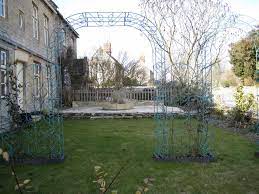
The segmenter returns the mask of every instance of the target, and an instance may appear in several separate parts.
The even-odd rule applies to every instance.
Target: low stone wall
[[[154,113],[60,113],[62,114],[64,119],[131,119],[148,118],[152,118],[154,117]]]

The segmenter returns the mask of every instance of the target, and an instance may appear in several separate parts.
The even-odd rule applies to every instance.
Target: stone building
[[[122,86],[123,71],[123,67],[120,63],[116,58],[112,56],[111,43],[105,43],[104,46],[97,49],[93,56],[91,58],[89,62],[89,80],[97,87],[114,87],[112,86],[118,87]]]
[[[111,43],[108,42],[98,49],[96,51],[89,61],[89,78],[95,86],[100,87],[116,87],[129,86],[131,83],[131,86],[141,85],[142,86],[154,86],[154,74],[149,68],[146,63],[145,56],[141,55],[138,60],[129,60],[128,56],[119,56],[117,60],[112,54],[112,50]]]
[[[16,82],[19,87],[18,102],[22,110],[29,112],[44,110],[48,105],[49,99],[59,95],[57,91],[56,82],[59,78],[58,60],[62,51],[71,46],[76,56],[76,51],[78,34],[68,23],[59,11],[57,5],[51,0],[0,0],[0,56],[1,68],[0,81],[1,109],[3,109],[5,96],[10,92],[10,85],[8,77],[8,69],[12,69],[16,77]]]

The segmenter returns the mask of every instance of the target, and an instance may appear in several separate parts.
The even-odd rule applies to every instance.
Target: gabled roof
[[[113,56],[106,52],[105,51],[101,46],[100,48],[96,50],[92,57],[91,56],[92,59],[96,57],[107,57],[105,58],[110,59],[115,63],[119,63],[116,58],[113,57]]]

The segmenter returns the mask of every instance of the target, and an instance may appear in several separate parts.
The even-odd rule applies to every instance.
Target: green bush
[[[239,86],[237,89],[235,94],[234,95],[236,106],[229,112],[230,118],[236,122],[242,122],[240,123],[246,122],[250,122],[252,118],[252,111],[250,111],[255,105],[255,99],[254,95],[250,93],[250,94],[245,95],[243,90],[243,86]]]
[[[250,93],[246,95],[245,95],[243,90],[243,86],[239,86],[236,91],[235,95],[234,96],[236,104],[237,109],[244,113],[248,111],[255,106],[255,99],[254,95]]]

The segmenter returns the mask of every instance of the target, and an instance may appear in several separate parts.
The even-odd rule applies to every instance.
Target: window
[[[0,0],[0,17],[5,17],[5,0]]]
[[[1,51],[0,54],[0,62],[1,64],[0,69],[1,73],[0,76],[1,76],[0,83],[1,90],[0,88],[1,95],[1,99],[2,98],[7,95],[7,78],[6,74],[7,70],[7,55],[5,51]]]
[[[19,28],[22,30],[24,30],[24,13],[21,11],[19,11]]]
[[[49,44],[49,21],[48,17],[44,15],[44,40],[45,46],[48,46]]]
[[[41,65],[39,64],[34,64],[34,91],[35,97],[40,97],[41,80],[40,82],[41,79]]]
[[[38,9],[33,3],[33,13],[32,17],[33,27],[32,25],[33,29],[33,38],[38,39],[39,37],[39,28],[38,13]]]
[[[60,40],[62,45],[65,46],[66,46],[66,33],[64,29],[62,29],[60,35]]]
[[[75,41],[73,37],[71,37],[71,46],[73,50],[75,47]]]

